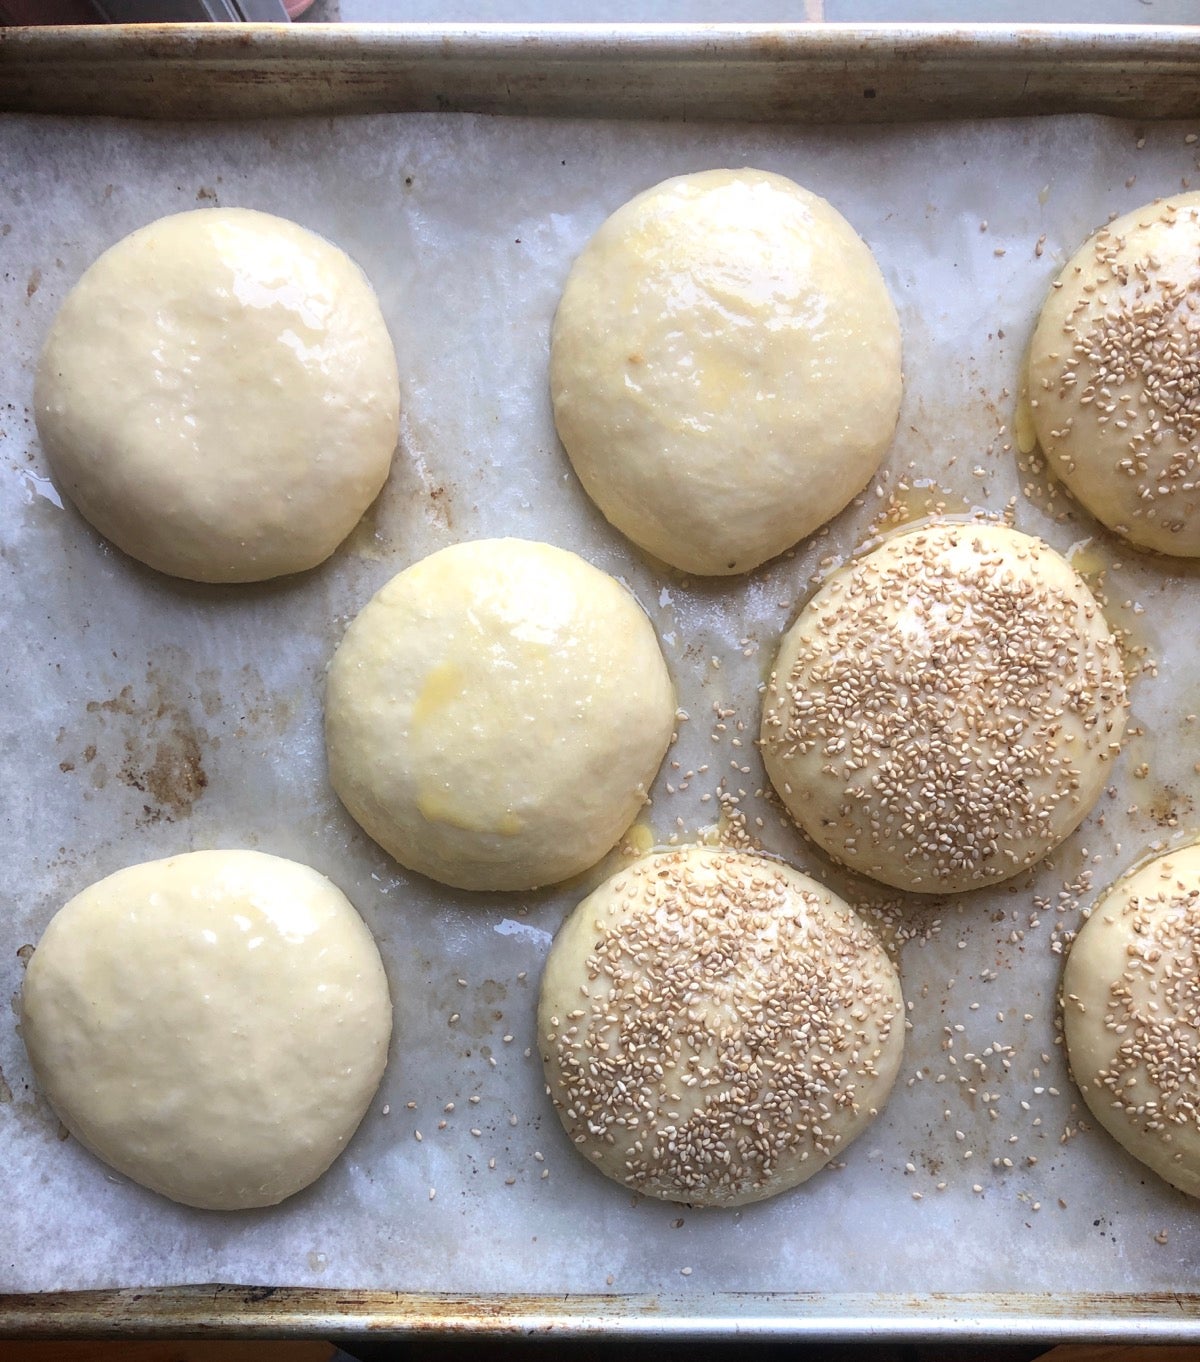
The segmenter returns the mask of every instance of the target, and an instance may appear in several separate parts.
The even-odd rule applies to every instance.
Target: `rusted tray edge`
[[[991,1341],[1138,1341],[1144,1343],[1200,1342],[1200,1295],[1164,1293],[1123,1296],[1074,1294],[854,1295],[723,1293],[700,1296],[599,1295],[475,1297],[371,1291],[199,1285],[182,1287],[0,1296],[0,1337],[60,1337],[337,1336],[410,1337],[430,1334],[487,1336],[538,1335],[635,1338],[901,1339],[917,1341],[969,1337]]]
[[[588,25],[144,25],[0,30],[0,110],[168,118],[215,118],[384,111],[456,111],[567,116],[777,120],[843,122],[1087,112],[1149,118],[1187,117],[1200,112],[1200,30],[1186,27],[1007,25]]]

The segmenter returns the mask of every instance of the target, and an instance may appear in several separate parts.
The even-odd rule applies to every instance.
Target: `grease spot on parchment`
[[[114,694],[85,702],[85,719],[75,734],[86,739],[75,753],[66,755],[57,765],[65,774],[85,774],[94,790],[101,790],[114,780],[148,797],[139,820],[140,825],[187,816],[208,785],[203,750],[210,740],[207,731],[193,720],[190,710],[194,698],[175,668],[149,664],[142,685],[127,684]],[[60,743],[66,739],[66,729],[59,736]]]
[[[1155,791],[1151,798],[1147,812],[1156,825],[1161,828],[1175,828],[1192,817],[1196,807],[1195,800],[1191,794],[1169,785],[1164,785]]]

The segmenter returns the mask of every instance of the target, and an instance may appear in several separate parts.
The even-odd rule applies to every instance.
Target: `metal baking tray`
[[[304,26],[250,27],[173,27],[0,30],[0,111],[178,120],[429,111],[592,119],[734,120],[825,125],[1092,113],[1147,122],[1200,116],[1200,33],[1193,29],[975,26]],[[1200,1341],[1200,1291],[1164,1290],[930,1292],[611,1290],[540,1294],[331,1289],[281,1284],[166,1287],[0,1295],[0,1335],[411,1336],[453,1333],[668,1338],[1084,1340]],[[1196,1265],[1185,1261],[1177,1274],[1185,1285]]]

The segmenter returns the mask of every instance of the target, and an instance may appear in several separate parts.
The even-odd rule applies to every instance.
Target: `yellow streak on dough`
[[[1037,446],[1038,442],[1030,403],[1027,391],[1021,390],[1014,416],[1013,429],[1018,449],[1023,454],[1030,454]]]
[[[418,798],[418,808],[423,817],[430,822],[441,822],[466,831],[497,834],[503,836],[518,836],[524,829],[523,819],[511,809],[507,810],[496,820],[488,819],[480,810],[472,810],[453,799],[446,790],[430,788],[421,792]]]
[[[658,843],[658,839],[654,830],[650,825],[639,822],[632,825],[628,830],[624,839],[625,844],[636,854],[641,855],[647,854],[653,850]]]
[[[413,725],[427,724],[437,712],[462,695],[466,678],[461,669],[453,663],[446,661],[436,665],[426,675],[422,688],[413,705],[412,718]]]
[[[1086,578],[1093,579],[1099,577],[1109,569],[1111,563],[1101,547],[1090,538],[1073,545],[1066,555],[1067,560],[1076,571]]]

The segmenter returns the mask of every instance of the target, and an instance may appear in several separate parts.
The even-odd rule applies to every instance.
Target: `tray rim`
[[[1082,112],[1150,118],[1200,116],[1200,26],[963,23],[798,24],[151,24],[0,28],[0,111],[219,118],[283,114],[430,110],[602,117],[623,116],[838,122]]]
[[[0,1295],[0,1339],[94,1337],[164,1338],[225,1337],[414,1339],[433,1336],[488,1338],[545,1337],[638,1341],[721,1339],[804,1342],[901,1341],[912,1343],[964,1340],[992,1343],[1043,1342],[1177,1344],[1200,1342],[1200,1294],[1168,1292],[1132,1294],[1044,1293],[881,1294],[766,1293],[658,1294],[464,1295],[374,1290],[213,1285]]]

